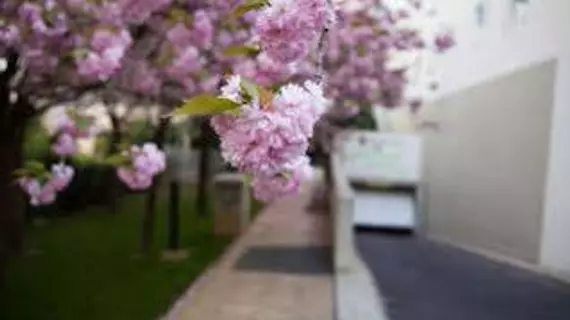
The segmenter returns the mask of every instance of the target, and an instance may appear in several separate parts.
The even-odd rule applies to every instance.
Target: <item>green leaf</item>
[[[126,141],[121,141],[119,145],[119,149],[123,150],[128,149],[131,145],[132,144]]]
[[[233,13],[234,18],[240,18],[248,12],[253,10],[257,10],[264,7],[269,5],[271,1],[267,0],[248,0],[246,3],[238,7]]]
[[[129,157],[121,154],[116,154],[108,157],[103,160],[103,164],[114,166],[125,166],[130,164],[131,160]]]
[[[242,79],[240,84],[241,88],[241,93],[247,103],[251,102],[253,99],[259,97],[259,88],[257,85],[246,79]]]
[[[46,171],[39,176],[38,177],[39,180],[42,184],[52,179],[53,178],[53,174],[50,172]]]
[[[43,174],[43,173],[47,171],[43,163],[33,160],[26,162],[24,169],[28,171],[28,173],[34,176],[39,176]]]
[[[89,129],[92,123],[92,119],[88,117],[81,117],[77,119],[76,122],[77,127],[81,130],[85,130]]]
[[[23,168],[19,168],[19,169],[14,170],[12,174],[16,177],[18,178],[27,176],[29,175],[29,171],[27,169]]]
[[[206,95],[200,95],[188,100],[179,108],[175,110],[174,115],[196,116],[211,115],[217,114],[236,109],[239,109],[240,104],[228,99],[222,98]]]
[[[80,48],[81,49],[77,49],[71,52],[71,56],[75,59],[77,60],[81,60],[85,59],[89,55],[89,51],[88,49]]]
[[[192,26],[193,24],[193,18],[186,10],[175,8],[169,12],[169,20],[173,22],[174,23],[182,23],[187,25],[188,26]]]
[[[238,108],[234,109],[233,109],[225,111],[222,113],[232,116],[237,117],[241,116],[240,115],[241,110]]]
[[[247,56],[251,57],[255,57],[257,55],[261,52],[261,48],[258,46],[233,46],[235,47],[231,47],[224,51],[224,55],[228,57]]]

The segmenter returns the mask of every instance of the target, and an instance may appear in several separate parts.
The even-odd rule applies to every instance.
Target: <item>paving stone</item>
[[[267,207],[245,234],[235,243],[214,267],[210,270],[182,296],[165,318],[175,320],[329,320],[333,320],[333,276],[330,270],[323,272],[322,259],[327,259],[324,253],[331,246],[330,216],[310,214],[305,209],[310,201],[311,186],[305,186],[305,190],[301,195],[279,201]],[[261,255],[270,260],[269,264],[273,271],[279,267],[274,263],[290,259],[306,259],[305,264],[297,262],[283,267],[277,272],[267,272],[267,270],[253,270],[256,265],[250,260]]]

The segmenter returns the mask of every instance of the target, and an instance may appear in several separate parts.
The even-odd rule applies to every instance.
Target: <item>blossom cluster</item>
[[[52,152],[61,157],[70,157],[76,154],[78,150],[77,140],[81,138],[85,138],[93,136],[98,133],[98,129],[95,125],[93,120],[88,116],[81,114],[74,110],[67,110],[57,118],[56,129],[55,133],[56,135],[55,141],[52,146]]]
[[[237,20],[230,17],[234,10],[244,4],[243,0],[218,0],[210,2],[161,0],[102,0],[98,1],[76,0],[47,0],[38,2],[33,0],[3,0],[0,4],[0,57],[10,50],[16,51],[30,71],[20,84],[26,91],[37,92],[38,87],[50,94],[54,88],[71,90],[84,88],[93,84],[106,83],[105,87],[158,100],[182,100],[197,94],[214,92],[221,77],[231,70],[266,86],[287,82],[298,70],[290,62],[303,63],[331,13],[327,9],[326,0],[275,0],[261,10],[248,12]],[[261,47],[264,51],[257,56],[226,57],[225,50],[242,45]]]
[[[221,88],[221,97],[240,104],[239,114],[223,114],[214,116],[211,122],[212,126],[221,139],[221,150],[223,158],[241,172],[251,175],[255,198],[269,202],[281,197],[298,192],[300,185],[312,176],[309,161],[306,153],[315,123],[326,110],[327,102],[323,95],[321,86],[309,80],[302,85],[290,84],[282,87],[277,93],[266,93],[252,96],[245,91],[242,77],[235,75],[228,79],[227,84]]]
[[[277,62],[285,64],[305,59],[308,55],[312,46],[320,35],[325,25],[327,19],[330,18],[331,13],[327,4],[326,0],[273,0],[269,6],[259,12],[255,25],[255,32],[268,56]]]
[[[117,175],[122,182],[132,190],[144,190],[148,188],[152,185],[155,176],[163,172],[166,168],[166,160],[165,153],[159,149],[152,143],[145,143],[142,147],[134,145],[124,154],[128,157],[128,164],[117,168]]]
[[[78,74],[86,79],[91,80],[106,81],[121,68],[123,59],[127,50],[132,42],[131,34],[126,30],[116,30],[110,26],[108,29],[102,28],[94,32],[89,45],[90,49],[87,49],[76,57],[77,68]]]
[[[67,188],[73,178],[75,173],[74,168],[63,163],[61,163],[52,165],[50,173],[49,171],[43,176],[29,175],[19,178],[18,182],[23,191],[30,197],[30,204],[34,206],[47,205],[51,204],[55,201],[57,194]]]
[[[55,129],[55,140],[51,148],[53,153],[62,158],[61,162],[51,166],[51,171],[38,170],[34,172],[30,172],[26,170],[24,176],[18,179],[18,183],[21,188],[30,198],[30,203],[34,206],[53,204],[58,194],[68,187],[75,174],[74,168],[64,163],[63,158],[70,157],[76,154],[78,150],[77,139],[89,137],[97,134],[98,130],[91,118],[74,110],[66,110],[56,118]]]
[[[327,92],[340,106],[372,106],[378,104],[382,107],[390,108],[408,105],[417,105],[435,85],[436,78],[425,72],[428,68],[431,54],[441,54],[454,46],[455,40],[452,33],[434,16],[434,12],[427,1],[407,0],[374,0],[348,1],[341,2],[338,17],[339,21],[330,34],[326,55],[326,63],[329,80]]]

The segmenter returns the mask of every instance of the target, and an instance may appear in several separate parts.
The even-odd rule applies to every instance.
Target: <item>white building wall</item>
[[[517,20],[512,8],[513,0],[433,0],[441,18],[454,26],[459,45],[451,52],[442,57],[436,59],[439,71],[440,89],[433,98],[467,88],[523,68],[528,65],[554,58],[558,59],[557,81],[555,89],[548,173],[546,187],[542,240],[540,262],[543,267],[565,275],[570,275],[570,34],[570,0],[530,0],[525,24]],[[476,7],[481,1],[486,7],[486,20],[482,26],[478,25]]]
[[[456,91],[512,72],[534,63],[547,60],[561,55],[562,48],[570,43],[568,32],[570,25],[570,0],[529,0],[530,6],[528,11],[526,24],[517,24],[512,9],[512,0],[433,0],[441,19],[451,24],[455,30],[458,41],[458,45],[450,52],[436,60],[440,76],[441,84],[438,95]],[[477,21],[476,7],[479,2],[486,3],[486,20],[483,26],[478,26]]]

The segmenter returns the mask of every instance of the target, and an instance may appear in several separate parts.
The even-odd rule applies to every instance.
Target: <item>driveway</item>
[[[359,231],[357,237],[357,246],[379,285],[391,320],[570,320],[570,285],[534,273],[498,263],[465,251],[410,235],[387,234],[376,231]]]

